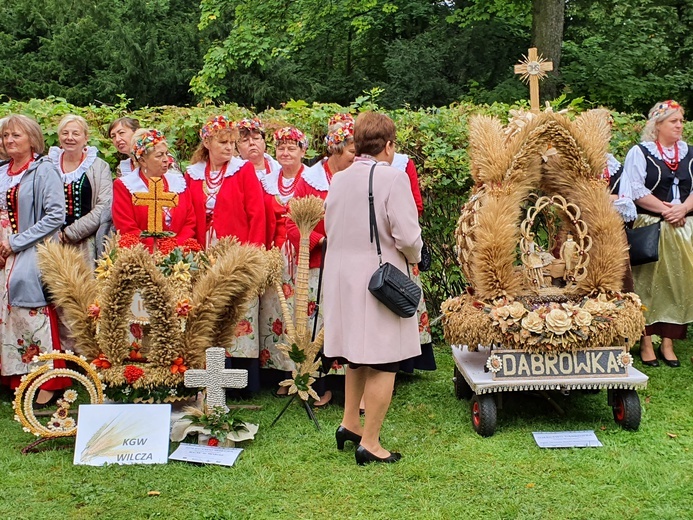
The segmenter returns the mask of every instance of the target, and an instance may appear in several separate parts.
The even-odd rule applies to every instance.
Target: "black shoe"
[[[661,347],[658,347],[656,352],[658,357],[667,365],[673,368],[680,367],[680,362],[678,359],[672,360],[668,359],[663,355],[661,351]]]
[[[661,365],[660,364],[656,357],[654,359],[650,360],[644,360],[641,356],[641,361],[643,365],[651,367],[658,367]]]
[[[393,463],[399,461],[403,456],[399,453],[395,452],[391,452],[388,457],[382,458],[376,456],[364,448],[363,446],[359,445],[355,453],[355,459],[357,464],[362,466],[372,462],[389,463]]]
[[[340,425],[338,429],[336,430],[335,435],[338,450],[343,450],[346,441],[350,441],[356,445],[360,444],[362,437]]]

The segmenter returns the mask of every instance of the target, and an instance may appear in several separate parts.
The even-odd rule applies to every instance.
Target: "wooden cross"
[[[525,60],[514,66],[514,70],[515,74],[520,74],[522,81],[529,82],[530,88],[530,104],[532,112],[536,113],[540,112],[539,80],[546,77],[546,72],[553,70],[553,63],[545,59],[537,54],[537,48],[530,48],[527,56],[523,56]]]
[[[134,205],[139,206],[148,206],[148,218],[147,231],[157,233],[163,231],[163,220],[162,215],[164,208],[168,207],[172,208],[178,206],[178,194],[165,191],[163,178],[159,177],[153,177],[148,179],[149,183],[149,191],[134,193],[132,197]]]
[[[206,349],[206,369],[188,369],[184,374],[184,386],[191,388],[206,388],[206,400],[208,409],[218,406],[226,408],[226,401],[225,388],[246,388],[248,380],[248,374],[247,370],[235,369],[225,369],[225,348],[214,347]]]

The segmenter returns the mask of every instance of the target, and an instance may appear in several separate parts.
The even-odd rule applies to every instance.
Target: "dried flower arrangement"
[[[52,243],[42,245],[39,251],[39,262],[44,280],[56,304],[63,309],[65,320],[76,342],[75,349],[89,360],[106,386],[106,395],[115,400],[127,402],[171,402],[196,394],[196,390],[184,387],[184,372],[189,368],[203,368],[206,349],[211,346],[228,346],[235,338],[235,329],[248,301],[266,285],[273,257],[257,247],[241,245],[234,239],[223,239],[203,253],[193,240],[180,246],[171,238],[159,239],[157,251],[151,253],[133,236],[125,235],[112,238],[98,264],[95,275],[75,248]],[[133,323],[130,310],[135,293],[140,293],[148,318],[148,342],[133,346],[128,334]]]
[[[624,344],[625,338],[638,338],[644,326],[640,299],[634,294],[620,292],[628,263],[628,251],[622,221],[609,200],[607,187],[602,178],[610,136],[609,126],[604,110],[587,111],[573,120],[564,115],[547,111],[529,118],[516,117],[505,129],[496,117],[478,116],[470,120],[470,152],[475,190],[462,210],[456,232],[458,259],[469,284],[468,294],[450,299],[442,305],[445,339],[453,344],[467,344],[472,351],[480,344],[536,351],[571,350]],[[541,235],[548,239],[545,249],[533,242]],[[539,233],[534,229],[542,219],[548,227]],[[560,258],[554,256],[560,248]]]

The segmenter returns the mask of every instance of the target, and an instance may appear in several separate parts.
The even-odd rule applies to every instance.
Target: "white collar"
[[[406,172],[406,168],[408,164],[409,158],[406,154],[395,153],[393,161],[390,166]]]
[[[49,149],[48,156],[60,173],[64,184],[68,184],[79,180],[82,176],[94,163],[97,157],[98,149],[92,146],[88,146],[86,149],[86,154],[84,159],[75,170],[66,174],[62,171],[61,164],[61,160],[64,153],[64,149],[54,146]]]
[[[326,172],[324,168],[324,164],[327,160],[326,157],[309,168],[305,169],[302,177],[308,185],[319,191],[329,191],[329,184]]]
[[[607,168],[610,176],[616,175],[615,174],[621,166],[621,164],[611,153],[607,153]]]
[[[205,180],[205,172],[207,163],[203,161],[189,165],[186,170],[191,179],[196,180]],[[224,177],[231,177],[240,170],[240,169],[248,162],[237,157],[233,157],[228,163]]]
[[[2,207],[5,207],[5,201],[4,199],[6,192],[15,186],[18,185],[27,170],[18,175],[11,176],[8,174],[9,166],[9,162],[0,167],[0,197],[3,197]]]
[[[147,192],[148,188],[141,176],[139,174],[135,175],[127,175],[120,178],[121,181],[131,194]],[[186,183],[183,175],[179,173],[169,170],[164,176],[167,182],[169,192],[178,193],[182,193],[186,188]]]
[[[132,159],[128,158],[123,160],[119,163],[121,175],[123,177],[133,173],[139,173],[139,166],[135,167],[135,169],[132,169],[132,163],[133,165]]]
[[[274,196],[279,196],[283,204],[284,204],[293,197],[293,193],[288,196],[284,196],[279,193],[278,183],[283,182],[283,178],[280,182],[281,169],[279,169],[263,176],[260,180],[264,190],[268,194]],[[302,177],[304,177],[307,170],[306,166],[302,166],[303,172]],[[293,187],[297,181],[298,183],[298,179],[295,176]]]
[[[655,142],[650,141],[646,141],[641,143],[653,156],[663,161],[663,158],[659,152],[658,148]],[[677,143],[679,153],[679,157],[682,158],[688,153],[688,146],[686,142],[680,139]]]

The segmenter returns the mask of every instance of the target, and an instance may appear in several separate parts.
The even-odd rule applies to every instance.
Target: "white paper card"
[[[166,464],[168,455],[171,406],[167,404],[101,404],[97,405],[79,405],[77,432],[73,464],[99,466],[106,464]]]
[[[533,432],[534,439],[539,447],[544,448],[560,448],[583,447],[602,447],[602,444],[596,436],[594,431],[588,430],[583,431],[547,432]]]
[[[169,456],[169,459],[197,463],[212,464],[229,466],[233,466],[243,449],[237,448],[215,447],[195,444],[181,443],[177,449]]]

